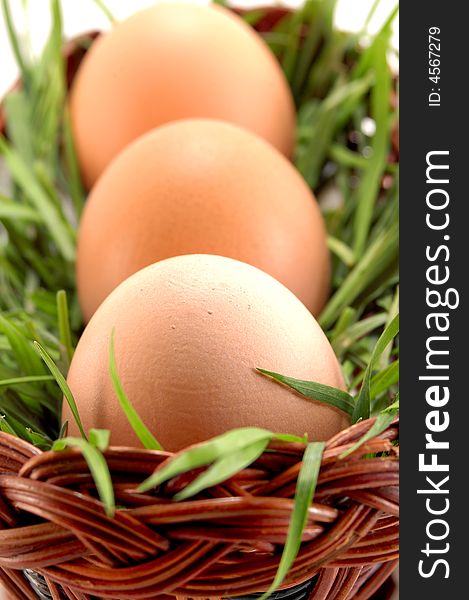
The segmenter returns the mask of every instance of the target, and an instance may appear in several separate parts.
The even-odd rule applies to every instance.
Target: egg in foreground
[[[139,271],[121,284],[100,306],[83,333],[71,364],[68,380],[86,430],[92,427],[111,429],[113,445],[140,445],[120,407],[109,374],[109,348],[111,332],[114,328],[117,367],[125,392],[146,425],[167,450],[175,451],[237,427],[254,426],[300,435],[307,433],[310,440],[325,440],[349,425],[348,415],[333,407],[306,399],[255,371],[259,367],[301,379],[311,380],[343,389],[344,385],[339,364],[327,339],[312,315],[290,291],[272,277],[249,265],[225,257],[205,255],[187,255],[164,260]],[[77,435],[77,429],[67,409],[64,416],[70,419],[70,431]]]
[[[262,136],[287,156],[291,156],[294,144],[295,124],[294,102],[285,77],[276,59],[262,39],[240,18],[230,11],[221,7],[163,3],[148,8],[115,25],[111,32],[100,37],[87,53],[74,80],[71,92],[70,104],[73,132],[83,178],[88,188],[92,186],[112,159],[130,142],[151,129],[167,122],[185,118],[198,117],[214,118],[233,122]]]
[[[250,132],[222,121],[195,119],[176,122],[156,129],[135,141],[116,158],[97,183],[88,198],[79,229],[77,261],[77,284],[81,308],[87,321],[107,295],[122,281],[141,268],[171,256],[200,253],[227,256],[253,265],[267,272],[288,287],[317,316],[328,298],[330,269],[325,227],[319,207],[310,189],[291,163],[268,143]]]

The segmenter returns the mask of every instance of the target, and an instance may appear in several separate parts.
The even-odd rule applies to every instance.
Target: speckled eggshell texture
[[[242,19],[223,7],[165,3],[153,6],[116,25],[111,32],[100,37],[85,56],[73,84],[70,101],[72,126],[83,179],[90,188],[112,159],[130,142],[153,128],[167,122],[185,118],[198,117],[216,118],[232,122],[253,131],[266,139],[287,156],[291,156],[294,144],[295,118],[294,102],[286,80],[278,63],[266,44]]]
[[[348,415],[332,407],[305,399],[291,390],[256,372],[254,367],[260,367],[287,375],[342,388],[344,384],[338,362],[327,339],[314,318],[298,299],[280,283],[260,270],[241,262],[218,256],[188,255],[169,259],[143,269],[122,283],[102,304],[84,331],[71,364],[68,379],[86,429],[94,427],[111,429],[113,445],[140,445],[118,403],[109,374],[109,348],[111,331],[115,329],[115,345],[118,370],[126,393],[142,419],[166,449],[176,450],[240,426],[260,426],[274,431],[302,435],[307,432],[310,440],[325,440],[349,425]],[[78,432],[66,409],[72,434]]]
[[[116,158],[97,183],[87,201],[79,232],[77,264],[77,281],[80,303],[87,321],[107,295],[122,281],[145,266],[172,256],[197,253],[216,254],[241,260],[264,270],[288,287],[316,316],[324,305],[329,291],[329,255],[324,222],[315,198],[301,176],[285,157],[258,136],[225,122],[210,120],[184,120],[158,128],[135,141]]]

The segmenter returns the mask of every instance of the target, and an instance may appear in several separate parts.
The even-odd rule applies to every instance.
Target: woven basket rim
[[[283,488],[259,480],[259,489],[267,496],[252,500],[236,479],[225,490],[221,485],[216,497],[191,499],[177,504],[191,508],[193,523],[203,523],[208,531],[216,520],[218,538],[203,540],[201,529],[184,530],[184,511],[178,508],[169,524],[162,524],[165,507],[175,505],[167,497],[163,503],[145,501],[144,505],[117,511],[116,530],[109,530],[100,537],[88,532],[90,524],[98,531],[109,524],[102,505],[96,497],[87,467],[78,449],[68,449],[60,453],[43,452],[22,440],[0,432],[0,579],[13,598],[31,600],[39,598],[22,574],[22,569],[30,569],[44,577],[54,599],[85,600],[102,596],[90,593],[96,581],[88,589],[82,584],[73,585],[75,571],[83,568],[82,561],[88,561],[87,572],[96,576],[97,569],[107,576],[131,573],[125,594],[105,597],[146,600],[144,576],[136,582],[135,573],[153,562],[166,559],[175,545],[180,555],[172,558],[172,565],[185,560],[192,571],[194,584],[180,575],[179,582],[173,580],[154,598],[221,598],[232,594],[260,592],[268,587],[278,562],[281,535],[285,536],[285,523],[291,514],[295,477],[305,445],[273,443],[258,462],[265,470],[275,456],[284,469],[275,475],[284,479]],[[398,556],[398,466],[398,449],[392,443],[398,439],[398,418],[381,434],[374,437],[339,465],[338,455],[361,437],[376,422],[373,418],[353,425],[328,441],[322,463],[317,494],[310,509],[311,517],[296,566],[281,588],[286,589],[315,577],[317,581],[310,600],[368,600],[396,567]],[[128,460],[135,468],[136,460],[157,464],[173,453],[113,446],[104,453],[112,473]],[[275,537],[275,526],[270,522],[262,539],[244,539],[245,546],[240,559],[233,550],[241,541],[223,538],[223,516],[238,532],[243,524],[253,533],[260,518],[282,524],[282,534]],[[344,463],[360,463],[364,451],[390,453],[370,464],[376,471],[346,476],[347,470],[339,472]],[[60,507],[74,505],[90,515],[89,522],[69,521],[58,515]],[[78,49],[80,41],[101,33],[95,29],[68,40],[64,46],[64,54],[69,57]],[[291,13],[292,8],[263,7],[268,21]],[[167,485],[167,494],[173,494],[189,481],[182,477]],[[214,594],[208,594],[203,572],[214,575]],[[258,463],[242,471],[252,484]],[[124,497],[135,502],[128,490],[128,482],[118,481]],[[337,537],[338,543],[328,545],[327,534]],[[68,462],[77,472],[69,474],[63,467]],[[237,576],[235,569],[226,574],[227,564],[239,567]],[[0,132],[4,126],[0,101]],[[208,524],[203,517],[207,512],[213,513]],[[342,488],[334,491],[332,485],[338,480]],[[165,537],[170,529],[172,537]]]
[[[261,592],[269,586],[277,567],[292,510],[296,479],[306,445],[297,443],[276,442],[253,464],[231,479],[189,500],[174,503],[172,496],[194,478],[194,473],[176,477],[152,493],[137,495],[134,488],[172,453],[134,448],[113,447],[104,452],[113,478],[117,503],[125,508],[117,509],[114,519],[107,517],[95,491],[93,481],[80,451],[76,449],[44,452],[24,441],[4,433],[0,433],[0,554],[0,572],[30,568],[37,571],[65,589],[74,589],[86,595],[92,588],[104,597],[144,599],[148,592],[192,598],[222,597]],[[337,568],[336,579],[353,570],[355,582],[377,564],[388,569],[395,566],[398,556],[398,446],[398,420],[344,459],[338,458],[372,427],[376,419],[372,418],[351,426],[330,439],[326,444],[315,496],[311,505],[299,555],[284,584],[286,589]],[[158,561],[169,566],[185,564],[184,575],[167,576],[156,565]],[[119,595],[106,597],[102,581]],[[386,454],[373,458],[363,458],[370,453]],[[91,583],[83,585],[77,575]]]

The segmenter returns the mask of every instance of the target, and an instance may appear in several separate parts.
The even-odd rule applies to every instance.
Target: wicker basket
[[[268,589],[275,575],[291,517],[296,483],[305,445],[275,442],[255,463],[231,479],[190,500],[175,503],[172,495],[190,482],[198,473],[177,477],[150,494],[137,494],[135,488],[171,453],[114,447],[105,453],[114,484],[118,509],[114,518],[107,518],[86,463],[79,451],[43,452],[22,440],[0,432],[0,581],[13,600],[92,600],[109,598],[117,600],[217,600],[234,597],[247,600]],[[391,575],[397,565],[399,546],[399,494],[398,421],[343,460],[338,457],[372,427],[374,418],[348,428],[327,442],[314,501],[304,533],[300,552],[280,591],[271,596],[272,600],[388,600],[394,590]],[[70,82],[85,51],[79,39],[64,47]],[[260,31],[269,31],[289,11],[272,7],[255,26]],[[0,104],[0,132],[5,127]],[[94,39],[96,32],[85,37]]]
[[[0,434],[0,577],[13,598],[18,600],[44,598],[92,599],[103,598],[129,600],[245,597],[266,590],[274,579],[292,510],[296,481],[305,447],[301,444],[275,443],[255,463],[232,478],[193,499],[177,503],[170,498],[196,476],[196,472],[177,477],[150,494],[137,494],[135,488],[171,453],[114,447],[105,452],[115,487],[117,510],[114,518],[107,517],[99,500],[87,465],[79,451],[45,452],[7,434]],[[338,457],[373,426],[374,418],[350,427],[327,442],[317,487],[299,554],[283,586],[285,590],[310,581],[308,586],[291,597],[315,600],[368,600],[395,569],[398,556],[398,504],[399,474],[397,421],[346,458]]]

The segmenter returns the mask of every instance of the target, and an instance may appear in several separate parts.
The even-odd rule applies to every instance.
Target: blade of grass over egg
[[[309,443],[304,454],[301,468],[298,477],[295,494],[293,511],[288,531],[287,538],[276,575],[272,584],[265,594],[263,594],[259,600],[267,600],[273,592],[279,588],[297,557],[301,544],[302,535],[307,522],[308,514],[309,509],[313,500],[319,474],[323,452],[326,445],[322,442]]]
[[[63,439],[63,438],[67,437],[68,428],[68,424],[69,424],[68,420],[64,420],[62,424],[61,425],[59,433],[57,437],[57,440]]]
[[[257,443],[269,441],[273,438],[274,434],[267,430],[253,427],[233,430],[192,447],[177,454],[160,465],[150,477],[139,486],[138,491],[145,492],[176,476],[191,470],[211,464],[220,459],[231,455]]]
[[[163,450],[161,445],[145,425],[129,400],[124,390],[118,374],[115,354],[114,335],[114,329],[111,333],[109,355],[109,366],[110,374],[114,389],[120,405],[131,427],[146,449]]]
[[[214,486],[225,481],[251,464],[263,454],[271,439],[259,440],[229,455],[223,457],[218,460],[173,498],[176,500],[183,500],[195,495],[203,490]]]
[[[399,332],[399,316],[398,314],[385,329],[378,340],[373,351],[366,369],[361,389],[356,399],[355,406],[352,417],[353,422],[369,418],[371,411],[371,393],[370,384],[374,366],[376,361],[381,355],[384,350],[393,340]]]
[[[89,443],[97,448],[102,452],[106,451],[109,447],[110,435],[110,431],[102,429],[90,429],[89,436]]]
[[[309,399],[322,402],[338,408],[351,415],[354,409],[354,405],[352,396],[342,390],[322,384],[293,378],[259,368],[256,368],[258,372],[271,378],[293,389]]]
[[[52,446],[52,450],[57,451],[62,451],[67,447],[74,448],[78,448],[82,453],[90,470],[100,498],[105,508],[107,516],[113,517],[115,513],[115,497],[109,468],[104,456],[98,447],[85,439],[72,437],[67,437],[56,441]],[[94,441],[102,441],[102,435],[94,435]]]
[[[244,446],[233,450],[227,454],[223,454],[211,464],[211,466],[180,492],[173,497],[177,501],[184,500],[197,494],[202,491],[225,481],[251,464],[261,456],[269,444],[272,439],[281,441],[306,443],[306,438],[301,438],[286,434],[274,434],[270,432],[263,432],[258,438]]]
[[[38,353],[41,357],[54,377],[62,392],[69,406],[83,439],[87,439],[79,414],[75,399],[64,377],[48,353],[38,342],[34,342],[34,345]]]

